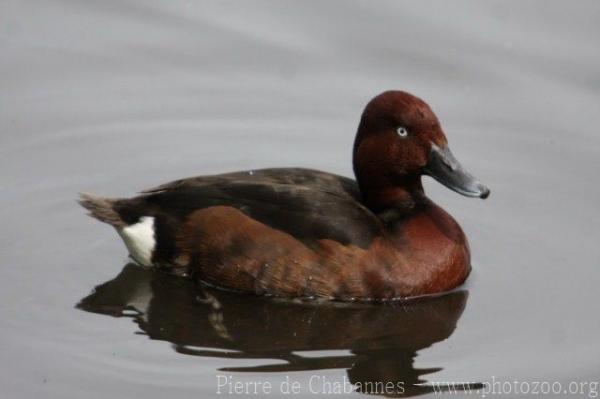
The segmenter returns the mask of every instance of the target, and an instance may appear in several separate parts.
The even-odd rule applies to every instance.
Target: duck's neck
[[[378,214],[391,210],[401,214],[409,214],[417,205],[425,200],[425,196],[422,185],[420,176],[409,176],[411,177],[398,178],[391,180],[383,180],[359,179],[358,181],[365,205],[375,213]]]

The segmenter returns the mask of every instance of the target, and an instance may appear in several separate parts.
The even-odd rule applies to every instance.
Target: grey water
[[[326,391],[326,382],[402,382],[402,395],[434,394],[433,382],[544,381],[561,386],[561,396],[575,384],[600,381],[599,302],[600,262],[600,4],[596,1],[452,1],[141,1],[3,0],[0,6],[0,396],[10,398],[179,398],[228,396],[229,383],[272,383],[272,392],[253,396],[280,396],[282,382],[299,382],[299,398]],[[455,154],[467,168],[493,190],[488,201],[463,198],[428,179],[425,183],[429,196],[457,219],[470,239],[474,271],[462,289],[448,296],[394,306],[287,303],[197,288],[188,281],[129,266],[125,249],[113,230],[86,217],[74,198],[81,191],[120,197],[179,177],[274,166],[304,166],[352,176],[350,153],[361,109],[371,97],[387,89],[405,89],[427,100],[439,117]],[[578,393],[580,397],[594,397],[593,388]]]

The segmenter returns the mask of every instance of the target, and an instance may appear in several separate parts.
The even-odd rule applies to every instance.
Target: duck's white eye
[[[397,130],[398,135],[401,137],[407,137],[408,135],[408,130],[406,128],[402,127],[398,127]]]

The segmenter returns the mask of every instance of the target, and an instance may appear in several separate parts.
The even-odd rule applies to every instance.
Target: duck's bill
[[[466,171],[454,156],[448,147],[441,148],[433,143],[429,158],[424,170],[425,173],[452,190],[468,197],[476,197],[484,199],[488,197],[490,193],[489,189]]]

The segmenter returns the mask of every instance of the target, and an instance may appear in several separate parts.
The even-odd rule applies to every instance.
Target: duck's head
[[[429,175],[452,190],[469,197],[487,198],[491,191],[465,170],[450,151],[446,137],[435,114],[424,101],[406,92],[400,91],[387,91],[373,98],[367,105],[362,115],[354,145],[353,161],[356,177],[365,200],[370,207],[381,209],[392,206],[412,206],[418,198],[423,196],[421,181],[421,175]]]

